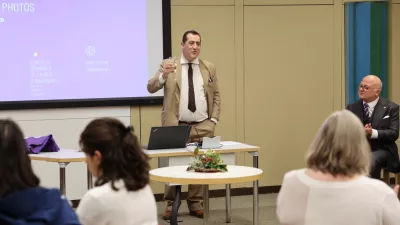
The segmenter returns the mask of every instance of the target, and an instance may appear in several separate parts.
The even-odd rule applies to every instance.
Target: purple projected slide
[[[146,87],[148,76],[148,49],[146,25],[146,0],[118,0],[114,1],[92,0],[0,0],[0,74],[1,80],[0,101],[49,100],[72,99],[136,97],[149,96]]]

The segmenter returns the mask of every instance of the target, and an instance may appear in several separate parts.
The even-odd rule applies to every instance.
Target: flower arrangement
[[[195,161],[188,166],[187,171],[204,172],[208,173],[217,172],[226,172],[227,170],[227,165],[223,163],[223,162],[220,158],[220,154],[215,151],[216,150],[210,150],[212,149],[207,150],[205,154],[201,155],[198,154],[199,150],[200,149],[196,148],[193,154],[195,158]]]

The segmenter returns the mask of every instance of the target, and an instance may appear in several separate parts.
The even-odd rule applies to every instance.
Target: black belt
[[[185,123],[183,124],[193,125],[198,124],[204,121],[206,120],[203,120],[203,121],[197,122],[193,122],[179,121],[179,123]]]

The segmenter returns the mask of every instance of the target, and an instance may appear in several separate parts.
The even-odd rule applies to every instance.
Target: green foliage
[[[188,171],[205,172],[226,172],[227,170],[227,166],[220,158],[220,154],[215,151],[210,149],[205,152],[205,154],[199,154],[199,150],[197,147],[194,151],[193,156],[195,157],[195,161],[189,165],[188,170],[187,168]]]

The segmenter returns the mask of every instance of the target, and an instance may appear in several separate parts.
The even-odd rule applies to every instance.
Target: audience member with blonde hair
[[[80,224],[77,216],[69,204],[67,199],[62,195],[58,189],[51,189],[40,187],[40,180],[34,173],[32,167],[23,133],[17,124],[11,120],[0,120],[0,225],[76,225]]]
[[[132,132],[133,128],[124,126],[120,121],[110,118],[97,119],[88,124],[82,133],[80,139],[81,146],[86,155],[86,159],[89,170],[96,178],[95,187],[87,192],[82,199],[77,210],[78,217],[83,225],[157,225],[157,211],[155,199],[149,184],[149,169],[148,158],[140,146],[137,137]]]
[[[362,123],[354,114],[346,110],[333,113],[322,125],[306,155],[307,168],[291,171],[285,174],[283,182],[277,201],[277,215],[281,225],[337,225],[341,224],[362,225],[393,225],[400,224],[400,203],[397,197],[398,185],[394,190],[380,180],[373,179],[368,177],[370,167],[371,153]]]

